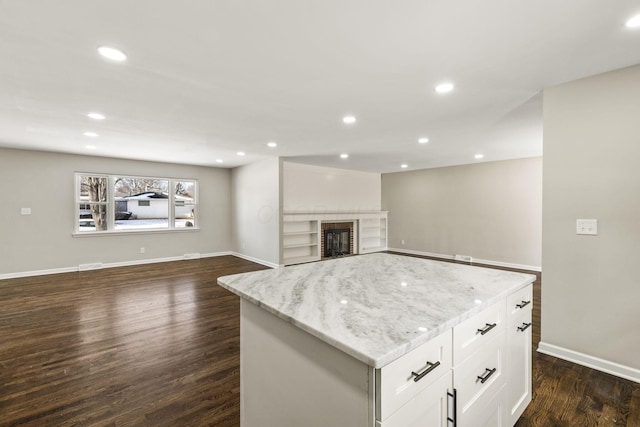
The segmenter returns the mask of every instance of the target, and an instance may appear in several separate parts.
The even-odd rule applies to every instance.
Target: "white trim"
[[[541,272],[542,270],[540,266],[535,266],[511,263],[490,260],[478,259],[474,257],[472,264],[482,264],[486,265],[497,266],[530,271]],[[390,251],[409,254],[424,256],[450,260],[454,260],[455,256],[451,255],[440,254],[418,251],[407,249],[389,248],[386,250]]]
[[[229,254],[246,260],[267,266],[273,268],[279,268],[283,266],[279,264],[278,264],[252,257],[247,255],[232,251],[231,253]]]
[[[584,366],[629,380],[640,383],[640,370],[613,362],[575,351],[544,342],[540,342],[537,351],[541,353],[555,357]]]
[[[76,272],[78,271],[78,267],[64,267],[66,268],[61,268],[41,270],[20,272],[0,274],[0,280],[38,276],[63,273]]]
[[[43,270],[19,272],[12,273],[0,274],[0,280],[27,277],[64,273],[101,269],[102,268],[111,268],[129,266],[176,261],[181,261],[185,260],[185,255],[192,255],[190,254],[186,254],[181,256],[126,261],[109,263],[102,263],[98,262],[85,264],[81,264],[75,267],[69,267]],[[228,250],[224,252],[210,253],[200,254],[200,258],[204,258],[231,255],[236,255]],[[88,265],[97,266],[98,264],[102,267],[91,268],[87,268]],[[241,255],[237,257],[243,258]]]

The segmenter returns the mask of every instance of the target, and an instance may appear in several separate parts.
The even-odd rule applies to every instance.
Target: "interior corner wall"
[[[405,251],[451,257],[456,254],[472,256],[475,260],[484,260],[493,263],[537,269],[541,266],[542,157],[537,157],[412,171],[382,174],[382,208],[389,211],[388,223],[389,247]]]
[[[640,133],[640,66],[634,66],[545,89],[543,104],[544,125],[543,214],[543,236],[542,343],[579,353],[585,357],[598,359],[635,369],[636,377],[640,379],[640,254]],[[598,236],[576,235],[576,219],[598,219]]]
[[[225,169],[54,153],[0,148],[0,180],[4,186],[3,199],[0,205],[0,275],[27,275],[31,272],[77,268],[79,264],[98,263],[124,263],[183,256],[188,253],[210,254],[229,251],[231,247],[230,220],[230,171]],[[72,237],[75,227],[75,172],[86,172],[140,176],[193,178],[198,180],[199,203],[197,220],[200,227],[198,231]],[[21,215],[21,207],[31,207],[32,215]],[[140,253],[140,247],[145,247],[145,254]]]
[[[231,175],[232,199],[232,241],[233,251],[250,259],[269,265],[278,265],[280,256],[280,211],[281,207],[280,196],[280,166],[281,162],[279,158],[270,158],[232,169]]]
[[[381,174],[302,164],[284,161],[282,166],[283,174],[283,183],[282,187],[284,212],[311,212],[316,213],[349,211],[353,212],[372,211],[379,211],[381,207]]]

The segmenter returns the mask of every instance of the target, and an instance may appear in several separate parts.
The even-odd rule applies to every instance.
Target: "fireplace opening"
[[[336,257],[351,254],[350,247],[351,232],[349,228],[345,228],[341,229],[324,229],[324,257]]]

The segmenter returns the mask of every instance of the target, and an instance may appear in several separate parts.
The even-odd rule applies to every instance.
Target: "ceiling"
[[[640,28],[628,29],[624,22],[640,12],[638,0],[481,0],[321,0],[224,0],[135,0],[0,0],[0,146],[81,154],[232,168],[270,156],[280,156],[297,162],[381,173],[542,155],[542,91],[545,87],[640,63]],[[102,58],[95,50],[102,45],[120,47],[129,58],[121,64]],[[452,81],[456,88],[448,94],[436,94],[433,86],[444,81]],[[96,111],[106,115],[106,120],[91,120],[85,114]],[[341,121],[346,114],[355,115],[357,122],[348,126]],[[417,143],[420,137],[429,137],[428,144]],[[86,131],[98,133],[97,137],[83,136]],[[277,148],[266,147],[271,140],[277,142]]]

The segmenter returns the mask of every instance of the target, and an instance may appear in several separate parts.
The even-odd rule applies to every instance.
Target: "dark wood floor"
[[[265,268],[242,259],[228,256],[215,258],[0,281],[0,426],[239,426],[239,299],[215,284],[218,276]],[[534,400],[516,426],[640,426],[640,385],[534,352]],[[534,349],[539,341],[540,279],[535,283],[534,327]]]

